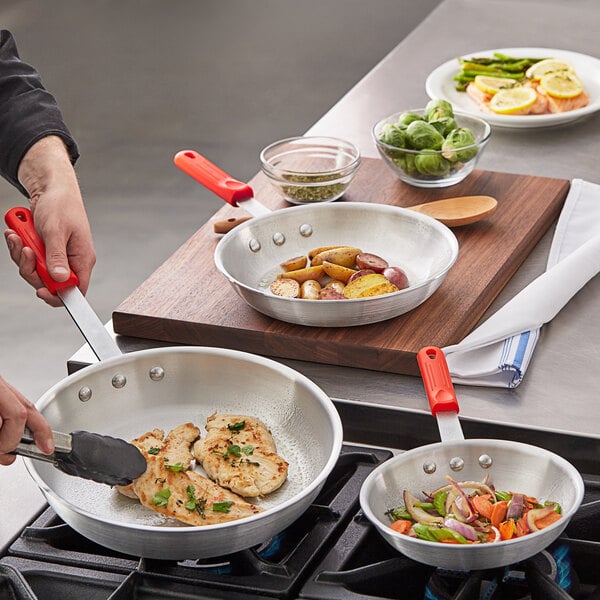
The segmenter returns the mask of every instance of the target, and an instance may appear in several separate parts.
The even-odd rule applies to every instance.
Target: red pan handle
[[[434,416],[439,412],[459,412],[459,407],[458,403],[445,356],[441,349],[436,347],[431,346],[422,348],[417,354],[417,359],[430,407],[431,412]]]
[[[183,171],[195,179],[232,206],[238,206],[238,202],[244,201],[254,197],[253,189],[247,184],[235,179],[197,152],[192,150],[184,150],[177,153],[174,158],[175,165]]]
[[[53,279],[48,272],[46,265],[46,248],[35,228],[31,211],[27,208],[21,207],[15,207],[6,212],[4,218],[6,223],[9,228],[14,230],[23,242],[23,245],[32,249],[36,258],[36,269],[38,274],[49,291],[55,295],[58,290],[79,285],[79,281],[76,275],[72,270],[68,279],[63,282],[58,282]]]

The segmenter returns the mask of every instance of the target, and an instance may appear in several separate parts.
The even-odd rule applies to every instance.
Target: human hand
[[[28,192],[31,200],[31,209],[36,229],[46,247],[47,268],[52,278],[59,282],[67,280],[71,269],[79,277],[79,287],[84,295],[88,288],[92,270],[96,260],[91,233],[76,175],[63,142],[58,136],[47,136],[34,144],[24,156],[19,166],[18,179]],[[24,247],[21,239],[13,230],[7,229],[4,234],[12,260],[18,265],[20,275],[37,290],[37,296],[52,306],[61,306],[60,299],[46,288],[36,272],[34,252],[29,248]]]
[[[46,454],[51,454],[54,450],[54,442],[50,426],[35,406],[14,388],[0,377],[0,465],[11,465],[17,457],[7,453],[14,450],[20,442],[26,425],[32,432],[37,447]]]

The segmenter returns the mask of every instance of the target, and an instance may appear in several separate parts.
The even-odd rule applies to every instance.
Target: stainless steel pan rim
[[[283,321],[310,326],[338,327],[368,324],[396,317],[417,307],[435,292],[458,257],[458,242],[451,230],[431,217],[399,207],[377,204],[354,202],[291,207],[253,218],[238,226],[223,237],[217,245],[214,257],[216,267],[245,301],[258,311]],[[335,244],[360,246],[364,251],[387,255],[405,254],[406,249],[410,250],[410,258],[401,257],[391,264],[415,271],[409,273],[410,287],[392,294],[348,301],[344,300],[314,301],[273,296],[268,289],[268,284],[275,276],[279,262],[298,254],[305,253],[312,247]],[[404,227],[402,231],[395,229],[397,225]]]
[[[469,439],[464,441],[436,443],[413,449],[397,455],[376,468],[365,480],[360,493],[360,505],[365,515],[389,544],[407,556],[423,563],[448,569],[467,570],[494,568],[523,560],[543,550],[562,533],[579,507],[584,496],[584,483],[578,471],[562,457],[538,447],[518,442],[484,439]],[[471,545],[436,544],[404,535],[392,530],[385,511],[403,503],[401,490],[406,489],[415,494],[444,485],[444,475],[449,474],[456,480],[482,480],[487,472],[498,489],[509,489],[560,502],[563,510],[563,518],[547,528],[520,538],[487,544]],[[473,460],[467,460],[463,470],[453,473],[448,465],[450,458],[457,456],[470,456]],[[477,457],[485,452],[495,459],[488,471],[478,464]],[[431,475],[424,472],[421,466],[430,461],[437,463],[437,472]]]
[[[110,488],[65,475],[49,466],[25,458],[27,469],[59,516],[83,535],[105,546],[131,555],[171,559],[203,558],[232,552],[261,543],[290,524],[309,507],[337,462],[343,439],[341,420],[332,402],[320,388],[306,377],[288,367],[270,359],[234,350],[202,347],[168,347],[134,352],[93,364],[71,375],[48,390],[37,403],[38,409],[54,423],[58,422],[69,427],[94,429],[100,432],[123,436],[125,430],[132,437],[148,430],[147,422],[157,410],[169,415],[174,423],[196,420],[181,418],[195,398],[183,398],[181,407],[174,401],[183,387],[198,385],[198,379],[214,372],[214,381],[206,381],[208,400],[203,399],[202,389],[191,392],[199,396],[198,410],[207,415],[220,408],[215,390],[222,390],[223,398],[249,386],[248,398],[264,398],[256,416],[268,422],[269,412],[279,426],[272,433],[284,443],[294,447],[290,470],[295,469],[297,480],[278,496],[264,504],[265,512],[251,517],[221,524],[196,527],[153,523],[154,514],[149,517],[151,524],[119,513],[119,507],[129,499],[118,498],[114,507],[103,506],[96,512],[86,495],[102,488],[101,498],[105,500],[119,494]],[[293,431],[304,426],[320,448],[306,450],[306,460],[297,448],[304,431]],[[97,391],[96,408],[76,397],[89,386]],[[164,387],[150,379],[149,370],[154,365],[165,367]],[[113,382],[128,379],[129,392],[116,388]],[[232,381],[231,373],[239,370],[240,365],[249,372],[239,373],[240,381]],[[307,462],[318,456],[312,465],[299,464],[298,456]],[[122,412],[113,418],[109,413],[119,406]],[[281,407],[271,406],[281,393]],[[256,389],[257,383],[265,379],[264,388]],[[132,500],[143,511],[152,512]],[[218,365],[222,365],[223,375],[218,374]],[[154,427],[170,428],[159,422]],[[249,408],[244,414],[254,414]],[[165,406],[161,407],[163,394]]]

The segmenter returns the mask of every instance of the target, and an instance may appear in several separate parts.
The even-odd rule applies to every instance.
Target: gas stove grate
[[[34,578],[33,572],[45,572],[48,578],[60,578],[66,571],[74,579],[87,579],[90,588],[105,580],[104,574],[113,576],[114,598],[140,597],[127,595],[132,588],[157,591],[157,599],[169,593],[172,598],[185,597],[192,589],[197,598],[200,589],[209,589],[212,598],[228,598],[245,597],[293,598],[315,564],[335,542],[340,532],[357,511],[360,487],[368,475],[377,465],[391,457],[392,453],[386,450],[344,445],[336,466],[315,501],[303,515],[283,532],[261,545],[227,556],[201,560],[169,561],[142,559],[117,553],[102,547],[84,538],[61,521],[51,508],[47,510],[18,537],[0,563],[14,566],[27,577]],[[45,589],[41,599],[54,600]]]
[[[167,598],[186,600],[258,600],[300,598],[307,600],[482,600],[600,600],[600,478],[586,478],[586,494],[582,507],[571,521],[563,537],[544,552],[521,564],[501,569],[465,573],[444,571],[417,563],[399,554],[386,543],[363,515],[358,504],[359,490],[366,477],[377,465],[392,456],[385,450],[345,445],[336,467],[318,497],[302,517],[281,533],[261,545],[230,555],[201,560],[171,561],[150,560],[116,553],[87,540],[69,527],[49,508],[24,530],[0,562],[0,597],[15,600],[163,600]]]

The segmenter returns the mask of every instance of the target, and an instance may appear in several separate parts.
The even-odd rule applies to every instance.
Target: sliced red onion
[[[511,499],[508,505],[507,515],[506,519],[511,519],[518,520],[522,516],[525,509],[526,503],[526,496],[523,494],[514,494]]]
[[[467,539],[473,541],[477,541],[478,538],[476,530],[471,526],[456,519],[452,518],[446,518],[443,522],[444,526],[455,531],[460,534]]]
[[[487,494],[494,496],[494,492],[492,488],[485,482],[468,481],[462,481],[460,482],[454,482],[463,489],[479,491],[482,495]],[[440,492],[452,490],[454,486],[451,483],[441,487],[431,492],[432,497],[433,496]],[[446,479],[451,482],[453,482],[452,478],[446,475]]]
[[[477,513],[473,508],[464,490],[454,481],[450,478],[451,484],[457,493],[457,498],[453,505],[456,509],[452,511],[459,520],[469,523],[473,521],[477,518]]]

